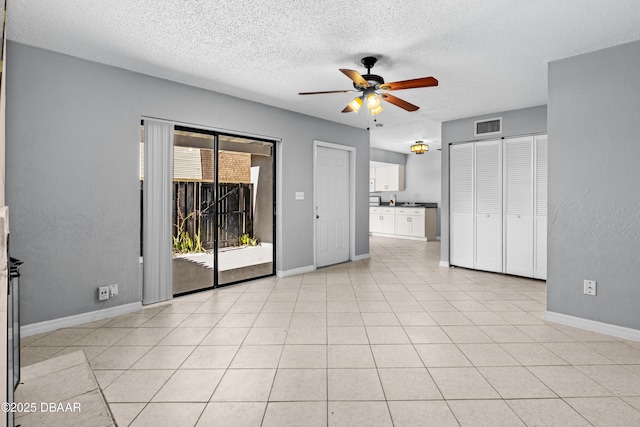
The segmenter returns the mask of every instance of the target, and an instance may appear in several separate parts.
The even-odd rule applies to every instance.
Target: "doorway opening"
[[[275,275],[276,234],[275,187],[275,142],[183,126],[173,125],[171,150],[171,184],[167,187],[171,193],[166,199],[170,205],[161,207],[171,213],[171,257],[162,261],[171,264],[171,295],[176,296],[267,276]],[[145,141],[143,136],[141,144],[141,208],[144,213],[144,176],[145,162],[153,161],[144,157],[145,145],[154,141]],[[146,245],[143,240],[141,247],[144,254]],[[143,212],[142,223],[146,219]],[[147,183],[150,189],[153,183]]]

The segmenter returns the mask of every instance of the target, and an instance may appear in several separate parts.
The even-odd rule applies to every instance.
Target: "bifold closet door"
[[[502,167],[501,140],[476,142],[475,147],[475,261],[474,268],[487,271],[502,272]]]
[[[518,138],[505,139],[503,143],[504,155],[504,189],[505,249],[504,253],[505,265],[505,273],[529,277],[533,276],[534,223],[533,214],[533,137],[522,137]]]
[[[540,279],[546,279],[547,271],[547,197],[548,175],[548,139],[547,135],[535,136],[535,225],[534,277]]]
[[[450,186],[451,190],[450,205],[451,212],[450,217],[450,264],[462,267],[474,268],[474,241],[473,170],[473,156],[474,146],[471,142],[466,144],[452,145],[450,149]]]

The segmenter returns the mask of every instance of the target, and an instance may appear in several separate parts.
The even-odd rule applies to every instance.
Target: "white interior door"
[[[475,144],[475,224],[476,235],[475,268],[488,271],[502,272],[502,169],[501,144],[500,140],[479,142]]]
[[[505,172],[504,177],[505,195],[505,273],[533,277],[533,272],[534,245],[533,214],[533,137],[524,137],[504,140]]]
[[[450,264],[462,267],[473,268],[474,260],[473,180],[473,144],[452,145],[450,149],[450,166],[451,204],[450,239]]]
[[[349,218],[350,160],[348,151],[318,146],[316,150],[316,246],[316,266],[320,267],[349,261],[349,245],[350,227]]]

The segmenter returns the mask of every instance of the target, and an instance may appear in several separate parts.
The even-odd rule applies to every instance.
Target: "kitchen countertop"
[[[410,206],[403,206],[403,202],[399,202],[393,207],[414,207],[433,208],[437,208],[438,203],[426,203],[420,202]],[[390,207],[389,202],[381,202],[379,206],[385,207]],[[374,207],[378,206],[379,205],[371,205],[369,206]]]

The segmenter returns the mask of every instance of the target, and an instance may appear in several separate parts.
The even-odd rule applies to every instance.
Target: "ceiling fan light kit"
[[[417,141],[416,143],[411,146],[411,152],[417,154],[424,154],[424,153],[429,151],[429,146],[422,141]]]
[[[302,92],[298,95],[328,94],[329,93],[362,92],[362,94],[351,101],[342,111],[344,113],[353,112],[357,113],[365,100],[370,114],[375,115],[380,113],[383,109],[381,105],[381,100],[388,102],[398,107],[410,112],[417,111],[419,107],[406,101],[385,92],[389,91],[437,86],[439,81],[433,77],[426,77],[389,83],[385,83],[384,79],[381,76],[369,73],[377,61],[376,57],[370,56],[361,59],[361,62],[367,70],[366,74],[362,75],[358,72],[354,70],[344,69],[339,70],[353,81],[354,90],[344,90],[313,92]],[[385,91],[383,94],[377,91]]]
[[[362,105],[363,103],[362,99],[359,97],[357,97],[353,99],[348,105],[352,110],[353,111],[357,113]]]

